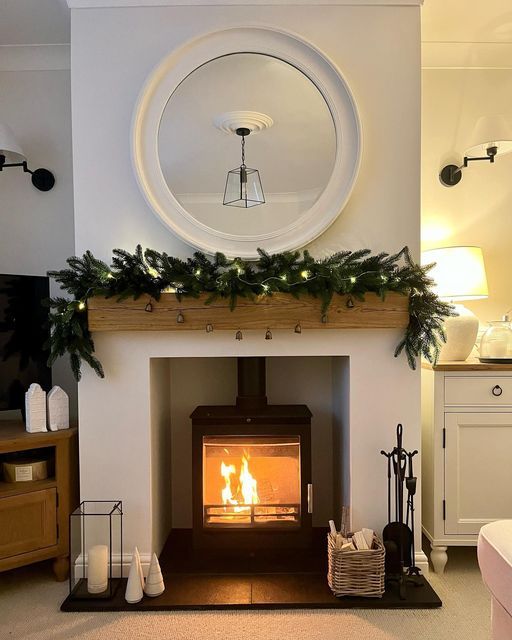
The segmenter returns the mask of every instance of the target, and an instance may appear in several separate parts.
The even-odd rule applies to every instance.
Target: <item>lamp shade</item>
[[[9,126],[4,124],[0,124],[0,155],[5,155],[5,161],[7,164],[24,162],[26,158],[13,132]]]
[[[474,157],[485,156],[489,147],[497,147],[497,155],[502,155],[512,152],[512,126],[511,119],[501,115],[483,116],[479,118],[470,137],[469,145],[465,152],[467,157]]]
[[[474,300],[488,297],[488,287],[482,251],[480,247],[470,246],[456,246],[429,250],[423,253],[421,261],[425,264],[436,263],[429,274],[436,284],[435,291],[440,298],[451,301]]]

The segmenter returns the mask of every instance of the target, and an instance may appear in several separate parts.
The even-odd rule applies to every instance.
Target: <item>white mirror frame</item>
[[[324,232],[340,214],[350,196],[359,169],[362,146],[360,123],[354,99],[346,83],[335,65],[314,47],[294,35],[270,28],[252,27],[240,27],[209,33],[187,43],[167,56],[151,74],[140,95],[135,109],[132,127],[132,159],[136,177],[144,197],[162,223],[179,237],[195,248],[210,254],[220,251],[230,257],[253,259],[258,257],[257,248],[261,247],[272,254],[303,247]],[[216,58],[234,53],[255,53],[272,56],[290,64],[305,74],[317,87],[322,94],[331,112],[336,132],[336,155],[332,174],[322,194],[313,206],[289,225],[270,233],[248,236],[240,236],[215,230],[198,221],[183,208],[168,187],[161,169],[158,148],[158,133],[162,114],[170,97],[182,81],[197,68]]]

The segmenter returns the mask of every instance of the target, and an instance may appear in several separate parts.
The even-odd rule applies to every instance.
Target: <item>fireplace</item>
[[[269,405],[265,393],[265,358],[238,358],[238,394],[235,406],[198,406],[191,415],[193,434],[192,454],[193,488],[193,536],[195,546],[202,548],[249,549],[276,547],[304,548],[310,545],[312,521],[311,442],[311,413],[306,405]]]

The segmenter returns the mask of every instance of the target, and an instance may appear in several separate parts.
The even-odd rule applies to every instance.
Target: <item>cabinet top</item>
[[[4,421],[0,421],[0,444],[8,443],[13,444],[17,443],[22,444],[24,447],[28,444],[33,444],[34,448],[50,444],[55,441],[72,437],[76,434],[78,428],[74,427],[52,432],[52,431],[33,433],[28,433],[25,429],[23,422],[16,420],[8,420]]]
[[[482,363],[478,360],[474,359],[469,359],[465,361],[440,361],[434,366],[427,362],[422,360],[421,367],[425,369],[437,371],[512,371],[512,364]]]

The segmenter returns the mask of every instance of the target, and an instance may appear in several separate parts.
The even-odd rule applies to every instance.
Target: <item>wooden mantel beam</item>
[[[214,330],[293,329],[300,321],[301,329],[382,329],[405,328],[409,323],[408,297],[395,293],[389,293],[383,302],[376,294],[367,294],[364,303],[352,297],[354,307],[346,306],[350,296],[335,295],[324,320],[321,311],[321,300],[305,295],[298,300],[289,294],[277,294],[259,297],[253,301],[238,298],[236,310],[230,311],[227,301],[220,298],[210,305],[205,305],[207,293],[197,298],[183,298],[180,303],[174,294],[163,294],[158,302],[148,296],[117,302],[115,298],[91,298],[88,302],[88,323],[90,331],[170,331],[205,330],[207,324],[211,324]],[[184,320],[178,323],[178,316]]]

